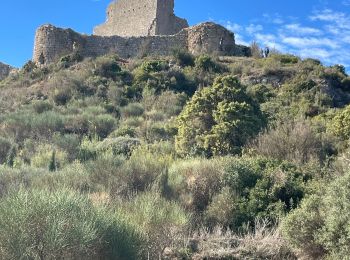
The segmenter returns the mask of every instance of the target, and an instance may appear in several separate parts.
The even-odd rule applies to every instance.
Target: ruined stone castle
[[[174,50],[179,49],[186,50],[193,54],[210,54],[244,56],[249,55],[249,48],[235,44],[234,34],[225,28],[215,23],[203,23],[189,28],[186,20],[175,16],[174,11],[174,0],[118,0],[112,2],[107,9],[107,21],[103,24],[95,27],[93,35],[82,35],[70,29],[63,29],[55,27],[51,25],[44,25],[37,29],[34,48],[33,61],[39,64],[48,64],[56,61],[66,55],[77,52],[84,57],[95,57],[108,54],[116,54],[122,58],[130,58],[142,55],[170,55]]]

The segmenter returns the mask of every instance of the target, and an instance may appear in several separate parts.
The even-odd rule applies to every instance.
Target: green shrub
[[[176,62],[179,66],[185,67],[188,66],[194,66],[195,64],[195,60],[193,56],[193,55],[188,52],[184,50],[175,50],[173,53],[174,58]]]
[[[263,171],[265,167],[263,160],[259,161],[258,159],[246,158],[231,158],[227,163],[225,167],[224,182],[231,190],[240,195],[246,196],[249,192],[255,186],[257,182],[263,175]]]
[[[152,185],[156,180],[159,176],[166,172],[168,168],[172,161],[171,157],[167,155],[159,154],[151,151],[146,147],[141,146],[133,152],[130,158],[123,166],[123,170],[128,179],[129,190],[134,191],[143,191],[152,186]]]
[[[121,68],[118,63],[117,58],[118,57],[112,57],[102,56],[104,57],[100,57],[95,60],[95,67],[94,74],[97,76],[108,78],[115,80],[120,72],[121,72]]]
[[[50,136],[55,132],[62,131],[63,129],[64,124],[62,115],[56,112],[50,111],[48,111],[31,117],[31,121],[30,121],[32,133],[37,135],[37,136],[42,138],[45,137]]]
[[[117,137],[124,136],[135,137],[136,135],[136,131],[135,127],[124,125],[125,126],[121,126],[111,134],[111,137]]]
[[[147,244],[146,254],[152,259],[160,258],[166,247],[173,246],[180,244],[187,234],[187,229],[189,226],[189,215],[179,206],[175,203],[166,200],[156,193],[147,192],[138,196],[130,202],[119,207],[119,214],[138,227],[138,231],[146,238]]]
[[[321,61],[320,61],[316,59],[310,58],[306,58],[308,59],[304,59],[302,62],[306,64],[311,64],[315,66],[317,66],[322,65]]]
[[[132,190],[129,190],[128,181],[126,174],[122,171],[125,161],[124,157],[116,156],[111,153],[105,152],[99,152],[95,160],[90,160],[85,163],[85,170],[87,173],[88,181],[91,191],[98,192],[109,192],[113,196],[126,196],[132,193]]]
[[[117,106],[123,106],[126,101],[124,96],[124,91],[122,87],[113,84],[109,86],[107,93],[108,100],[113,104]]]
[[[47,101],[37,101],[33,103],[33,108],[35,112],[40,114],[41,113],[52,110],[53,107],[52,104]]]
[[[233,193],[229,187],[224,187],[220,192],[213,197],[211,202],[208,206],[204,214],[206,224],[209,228],[213,228],[218,226],[223,227],[228,227],[232,224],[232,220],[239,214],[239,206],[240,198]]]
[[[91,133],[95,134],[101,138],[106,138],[115,128],[117,123],[116,119],[113,116],[105,114],[103,115],[99,115],[94,118],[90,126],[90,133]]]
[[[1,248],[0,255],[2,259],[57,259],[61,258],[70,259],[138,259],[141,240],[133,228],[118,218],[111,212],[103,207],[97,208],[85,197],[69,190],[63,190],[56,192],[41,191],[35,190],[28,192],[21,190],[17,193],[14,193],[0,202],[0,240]]]
[[[215,194],[219,192],[222,186],[224,164],[221,159],[203,160],[195,159],[184,161],[177,161],[170,167],[168,175],[168,184],[169,188],[167,196],[168,196],[180,202],[185,208],[190,209],[198,213],[203,212],[210,202]]]
[[[332,121],[331,128],[333,132],[334,133],[338,136],[346,140],[348,140],[350,137],[350,106],[346,106],[343,110],[338,111]]]
[[[202,56],[198,56],[195,60],[195,64],[196,68],[197,68],[203,71],[208,72],[217,72],[218,70],[218,65],[214,62],[210,56],[206,55],[200,55]]]
[[[68,163],[68,162],[67,158],[68,156],[66,152],[55,148],[50,145],[46,144],[47,145],[40,145],[36,148],[36,152],[32,158],[31,159],[32,166],[40,168],[46,168],[51,170],[55,170],[63,166]]]
[[[249,146],[250,148],[254,150],[260,155],[277,159],[295,162],[301,164],[305,164],[313,161],[322,164],[326,159],[334,150],[332,142],[317,134],[308,121],[303,120],[303,121],[290,122],[286,121],[286,122],[277,124],[275,128],[270,129],[258,136]]]
[[[83,115],[71,115],[65,117],[64,128],[64,132],[70,134],[84,135],[88,133],[89,132],[90,122],[87,116]]]
[[[275,97],[275,94],[271,86],[268,86],[261,84],[257,85],[250,86],[247,88],[247,92],[255,99],[261,104],[262,103],[264,103],[270,100]]]
[[[121,113],[124,118],[133,117],[135,117],[142,116],[144,112],[144,107],[143,109],[142,104],[138,103],[130,103],[126,106],[121,108]]]
[[[63,135],[58,134],[54,135],[52,140],[53,144],[59,148],[67,153],[68,158],[70,162],[77,158],[79,150],[80,142],[80,138],[78,135],[74,134],[65,134]]]
[[[282,54],[278,55],[276,54],[271,56],[273,57],[273,58],[280,61],[283,64],[295,64],[299,62],[301,60],[296,56],[288,54]]]
[[[338,178],[331,182],[327,181],[322,183],[324,188],[319,191],[314,195],[303,201],[301,207],[292,212],[285,220],[283,224],[284,233],[290,243],[296,248],[301,250],[306,255],[316,256],[320,258],[325,255],[330,259],[336,256],[336,259],[346,259],[350,253],[349,241],[350,243],[350,233],[349,229],[350,219],[350,188],[350,174],[346,173],[345,175]]]
[[[60,68],[68,68],[74,64],[74,63],[81,62],[83,59],[83,57],[79,52],[75,51],[74,52],[68,55],[64,56],[60,59],[58,64]]]
[[[54,92],[53,97],[52,97],[55,104],[59,106],[63,106],[67,104],[71,99],[72,98],[72,94],[70,89],[56,89]]]
[[[248,139],[257,134],[261,128],[265,123],[265,119],[257,103],[246,93],[246,89],[238,81],[238,79],[232,76],[223,76],[217,78],[212,87],[205,88],[197,92],[187,104],[178,118],[178,134],[176,137],[176,146],[177,150],[180,155],[196,154],[203,154],[207,156],[231,154],[235,154],[239,153],[242,146],[246,143]]]
[[[139,139],[125,136],[127,137],[120,136],[122,137],[111,138],[107,138],[100,143],[97,147],[99,151],[112,151],[114,155],[115,154],[118,155],[118,154],[128,156],[130,156],[133,150],[137,148],[141,143]]]
[[[159,72],[166,69],[167,67],[167,65],[165,61],[159,60],[152,60],[150,61],[146,61],[141,64],[141,66],[142,70],[148,73]]]
[[[12,147],[13,147],[13,143],[9,140],[3,137],[0,137],[0,164],[2,164],[6,162],[8,158],[9,152],[10,152]]]
[[[317,235],[318,231],[324,226],[324,220],[321,214],[320,210],[322,199],[318,196],[311,196],[303,201],[300,207],[289,214],[283,222],[283,233],[290,244],[295,248],[297,248],[303,251],[303,254],[312,259],[318,259],[322,257],[325,253],[325,249],[322,243],[318,242]]]

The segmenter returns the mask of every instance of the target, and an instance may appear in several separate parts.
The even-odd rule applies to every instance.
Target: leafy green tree
[[[245,87],[241,85],[236,77],[230,76],[220,76],[215,81],[212,87],[204,88],[196,93],[180,115],[178,119],[179,125],[179,130],[176,139],[176,147],[177,151],[180,155],[197,154],[203,154],[207,156],[233,154],[239,153],[241,148],[249,138],[257,134],[261,128],[265,125],[265,119],[258,105],[247,93]]]

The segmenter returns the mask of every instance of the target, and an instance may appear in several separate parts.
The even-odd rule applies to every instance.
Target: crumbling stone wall
[[[233,55],[235,48],[235,43],[234,34],[225,28],[219,25],[209,22],[208,22],[190,28],[188,31],[188,50],[193,54],[210,53],[214,53],[220,55]]]
[[[77,33],[70,29],[63,29],[55,27],[51,25],[43,25],[37,29],[35,37],[34,49],[33,60],[38,63],[42,64],[51,63],[57,60],[61,57],[68,54],[72,53],[76,47],[84,50],[86,42],[86,37]]]
[[[210,53],[221,55],[235,55],[236,51],[236,47],[233,33],[221,26],[213,23],[204,23],[196,26],[184,29],[175,35],[161,36],[131,37],[126,37],[114,36],[108,37],[92,35],[93,36],[82,35],[69,29],[63,29],[57,28],[51,25],[45,25],[39,28],[36,34],[33,61],[40,64],[46,64],[54,62],[63,56],[71,53],[76,50],[84,57],[94,57],[112,53],[124,58],[130,58],[146,54],[149,55],[171,55],[174,49],[182,49],[187,50],[193,54]]]
[[[188,24],[186,20],[179,18],[174,15],[174,0],[119,0],[111,3],[107,10],[107,22],[94,28],[94,34],[101,36],[115,36],[115,35],[127,37],[134,36],[172,35],[177,33],[184,28],[188,27]]]
[[[14,68],[10,66],[0,62],[0,80],[2,80],[8,76],[13,69]]]

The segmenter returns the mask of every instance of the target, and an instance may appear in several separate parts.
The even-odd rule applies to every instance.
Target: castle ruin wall
[[[83,57],[95,57],[107,54],[116,54],[122,58],[129,58],[146,55],[171,55],[174,50],[179,49],[186,50],[194,54],[213,53],[220,55],[234,55],[236,51],[234,37],[233,33],[221,26],[213,23],[204,23],[196,26],[184,29],[177,34],[165,36],[129,37],[112,36],[108,37],[92,35],[93,36],[82,35],[70,29],[65,29],[57,28],[51,25],[44,25],[38,29],[36,34],[33,61],[40,64],[47,64],[55,62],[60,58],[77,50]]]

